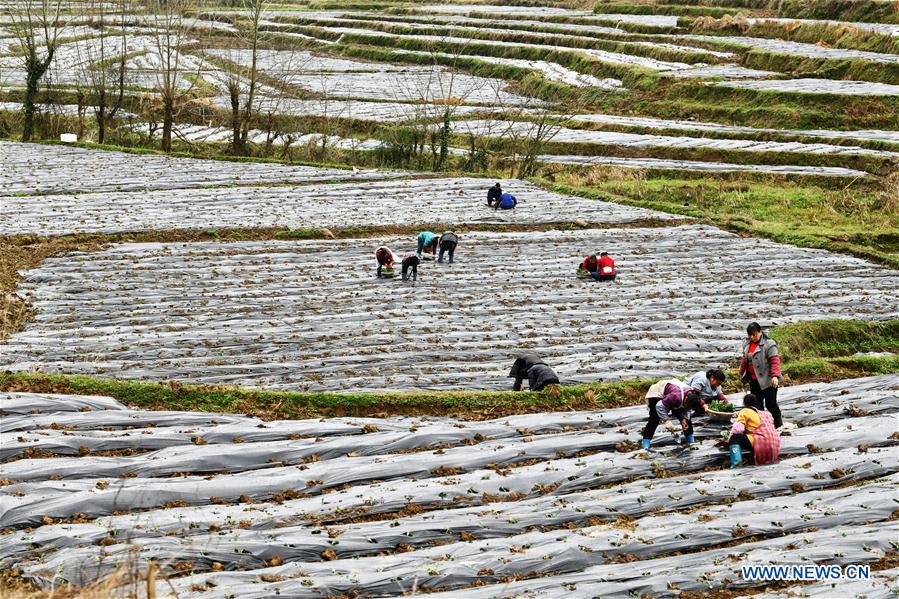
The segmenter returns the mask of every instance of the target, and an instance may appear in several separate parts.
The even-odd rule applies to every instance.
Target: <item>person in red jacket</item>
[[[590,273],[594,273],[598,271],[598,260],[596,254],[585,257],[579,268]]]
[[[597,268],[591,276],[598,281],[614,281],[617,275],[614,260],[609,256],[607,252],[601,252],[600,256],[598,260]]]
[[[394,253],[386,246],[382,246],[377,248],[375,254],[378,265],[377,270],[377,277],[382,277],[382,269],[390,270],[393,268],[395,261]]]

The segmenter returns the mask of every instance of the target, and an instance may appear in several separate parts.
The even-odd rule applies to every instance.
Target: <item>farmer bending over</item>
[[[439,240],[438,236],[434,233],[429,231],[424,231],[419,234],[417,238],[417,254],[420,259],[423,251],[432,255],[436,254]]]
[[[517,356],[509,373],[510,378],[514,377],[513,391],[521,391],[523,387],[523,382],[524,378],[528,378],[529,382],[529,387],[531,391],[541,391],[550,385],[558,385],[560,382],[555,372],[550,368],[546,364],[540,357],[532,353],[527,353]]]
[[[393,253],[387,246],[382,246],[376,249],[375,256],[378,264],[377,271],[377,276],[382,277],[382,269],[392,269],[395,263],[395,258]]]
[[[595,254],[593,254],[586,257],[582,262],[579,268],[582,270],[592,274],[598,272],[599,267],[597,257]]]
[[[445,252],[448,255],[448,260],[451,265],[454,260],[454,253],[458,243],[458,237],[453,231],[447,231],[442,234],[439,239],[439,249],[438,262],[442,263]]]
[[[494,203],[498,202],[503,194],[500,183],[497,182],[494,186],[488,189],[487,196],[487,203],[488,207],[493,207]]]
[[[728,401],[722,391],[721,386],[727,377],[721,369],[709,369],[711,370],[697,372],[684,382],[699,393],[703,404],[697,413],[702,414],[705,410],[705,406],[713,400],[718,400],[727,404]]]
[[[753,394],[744,395],[743,408],[738,414],[736,422],[732,426],[728,440],[731,468],[735,468],[741,463],[744,452],[752,453],[756,465],[775,463],[778,459],[780,447],[780,437],[775,427],[772,415],[763,409],[762,400]]]
[[[412,274],[412,280],[417,282],[417,274],[418,266],[420,263],[420,259],[417,254],[410,252],[403,256],[401,264],[402,271],[401,275],[404,282],[408,279],[408,272],[411,268]]]
[[[692,413],[702,405],[699,394],[688,385],[676,379],[661,381],[651,386],[646,395],[646,400],[649,413],[649,419],[644,429],[642,443],[643,449],[649,449],[654,434],[659,423],[664,421],[667,430],[672,433],[677,430],[674,421],[679,422],[687,443],[693,443],[694,439],[692,423]]]

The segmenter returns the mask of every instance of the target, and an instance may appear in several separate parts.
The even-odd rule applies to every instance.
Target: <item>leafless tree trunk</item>
[[[8,11],[19,46],[23,61],[26,78],[25,84],[24,113],[22,141],[30,141],[34,134],[34,116],[36,112],[36,103],[42,79],[49,69],[59,46],[60,33],[64,24],[61,18],[62,0],[25,0],[20,3],[9,3]]]
[[[116,3],[114,12],[109,10],[110,0],[96,0],[89,9],[94,27],[98,30],[99,35],[95,43],[79,44],[79,57],[80,79],[85,82],[91,96],[98,130],[97,141],[101,144],[105,142],[108,123],[113,119],[123,104],[125,89],[125,82],[128,48],[128,27],[126,20],[130,4],[128,0],[111,0]],[[110,32],[111,26],[120,28],[115,32]]]
[[[174,120],[184,98],[188,96],[194,87],[195,82],[185,77],[190,69],[185,57],[184,49],[188,42],[188,35],[185,19],[191,5],[191,0],[150,0],[148,4],[149,16],[148,21],[153,29],[154,42],[151,55],[158,64],[156,90],[160,99],[162,118],[162,149],[167,152],[171,151]],[[198,60],[196,77],[198,77],[202,62]]]

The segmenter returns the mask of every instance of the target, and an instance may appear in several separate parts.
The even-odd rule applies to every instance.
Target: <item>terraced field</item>
[[[254,12],[216,1],[165,16],[116,2],[63,2],[53,26],[23,37],[34,3],[0,3],[0,338],[0,596],[257,597],[677,597],[688,599],[895,597],[897,588],[898,318],[899,14],[894,2],[491,0],[470,3],[292,0]],[[747,322],[774,329],[785,362],[779,399],[786,421],[778,463],[730,469],[721,434],[730,424],[696,418],[696,443],[661,429],[649,450],[637,450],[647,412],[642,398],[650,382],[718,366],[728,371],[729,391]],[[416,281],[376,278],[374,249],[387,244],[398,257],[415,250],[420,230],[458,232],[454,264],[422,261]],[[786,563],[872,567],[867,580],[748,581],[740,567]],[[562,384],[543,392],[508,393],[513,355],[535,351],[558,373]],[[619,276],[613,284],[579,278],[574,271],[585,255],[605,251],[615,258]],[[29,38],[45,53],[54,34],[59,42],[37,86],[27,86]],[[518,198],[515,210],[493,210],[484,200],[495,181]],[[20,143],[13,137],[54,142],[75,132],[80,145]]]
[[[3,394],[3,431],[19,439],[3,448],[5,485],[0,520],[0,565],[16,564],[28,578],[45,587],[68,581],[85,584],[112,572],[125,560],[142,569],[152,560],[162,569],[157,591],[162,596],[218,597],[317,596],[353,593],[376,596],[443,591],[448,597],[569,596],[664,594],[675,583],[681,591],[751,588],[739,575],[740,565],[763,564],[788,549],[792,558],[839,564],[876,564],[892,552],[897,528],[891,517],[895,509],[895,416],[899,409],[899,377],[887,376],[789,388],[781,395],[785,417],[801,426],[783,439],[781,462],[758,472],[722,469],[725,453],[714,445],[721,425],[706,423],[698,428],[698,446],[684,450],[666,433],[659,434],[654,452],[631,451],[628,444],[638,439],[644,408],[518,416],[489,421],[455,421],[447,418],[333,419],[325,421],[268,421],[229,415],[134,411],[108,398]],[[857,586],[873,597],[886,596],[895,584],[888,570]],[[112,450],[122,457],[96,456]]]
[[[8,340],[0,368],[98,374],[120,378],[232,384],[257,387],[338,391],[478,388],[505,389],[509,356],[526,347],[547,356],[565,381],[665,376],[728,361],[736,355],[741,323],[761,319],[773,324],[832,317],[878,319],[899,317],[894,299],[899,274],[853,258],[738,237],[707,226],[463,235],[456,265],[423,264],[417,285],[375,279],[369,266],[375,248],[386,243],[399,254],[415,249],[415,236],[316,242],[269,242],[118,245],[100,252],[54,258],[27,275],[20,292],[38,312],[34,322]],[[577,280],[574,271],[583,255],[605,249],[619,257],[620,279],[614,286]],[[764,298],[753,298],[751,288],[766,288]]]
[[[389,153],[395,143],[385,131],[373,132],[368,122],[411,124],[501,113],[514,120],[532,121],[537,113],[559,117],[561,124],[597,113],[630,120],[628,134],[657,137],[655,121],[691,118],[704,123],[700,143],[688,134],[667,135],[665,147],[694,148],[689,157],[633,155],[629,141],[617,138],[581,153],[554,149],[537,152],[546,163],[712,173],[752,172],[779,175],[820,175],[852,178],[885,172],[896,165],[895,123],[899,117],[899,55],[893,23],[782,18],[765,11],[666,6],[629,12],[621,5],[598,2],[593,11],[559,6],[519,6],[503,4],[397,4],[386,10],[331,7],[315,10],[269,6],[258,24],[266,44],[255,57],[239,40],[247,14],[231,9],[215,10],[183,21],[188,35],[180,55],[180,87],[194,103],[183,125],[203,126],[216,132],[201,136],[187,128],[184,143],[221,144],[228,142],[229,83],[237,79],[246,91],[248,64],[260,72],[249,111],[267,115],[268,124],[257,123],[251,143],[261,147],[284,146],[283,133],[308,141],[326,122],[353,123],[342,135],[367,141],[364,145],[336,143],[334,151]],[[61,34],[63,40],[46,81],[51,87],[78,88],[96,57],[99,35],[96,23],[72,19]],[[144,15],[129,16],[141,26],[127,42],[128,93],[158,89],[162,59],[154,40],[153,20]],[[806,128],[809,136],[831,138],[837,146],[850,146],[852,138],[866,141],[863,150],[882,151],[888,166],[833,162],[830,153],[853,153],[851,147],[829,151],[795,144]],[[12,43],[0,60],[6,89],[21,87],[23,72]],[[103,31],[109,40],[103,56],[119,57],[121,20],[110,19]],[[768,149],[736,159],[723,149],[761,145]],[[611,136],[621,124],[593,118],[594,127]],[[854,129],[878,130],[876,139],[843,135]],[[542,136],[541,142],[571,142],[563,127],[557,135]],[[457,157],[469,148],[459,139],[451,141]],[[304,119],[274,125],[272,119]],[[271,136],[283,142],[268,145]],[[788,156],[778,155],[789,144]]]

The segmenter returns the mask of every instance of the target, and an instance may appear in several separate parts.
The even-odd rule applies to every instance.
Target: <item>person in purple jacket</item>
[[[671,432],[677,431],[674,421],[679,422],[687,443],[693,443],[694,439],[692,420],[693,413],[701,408],[700,393],[687,384],[675,379],[661,381],[651,386],[646,396],[649,418],[643,432],[642,445],[643,449],[649,449],[654,434],[660,422],[665,422],[667,429]]]

